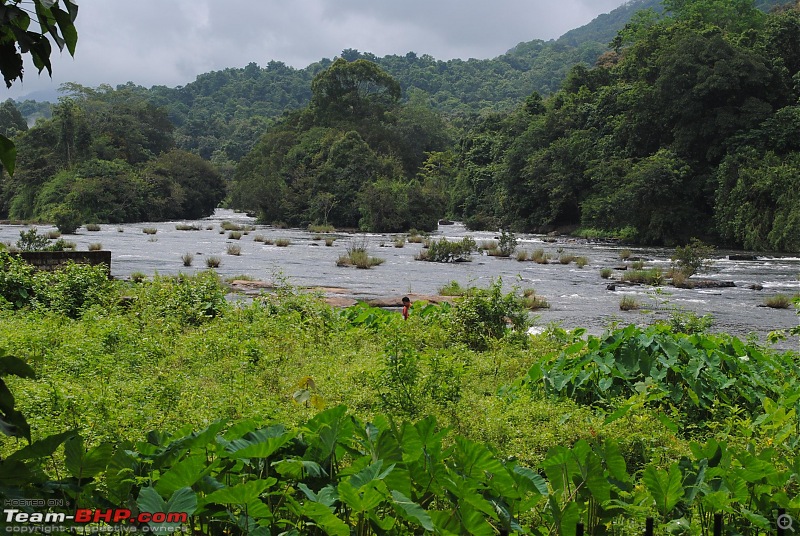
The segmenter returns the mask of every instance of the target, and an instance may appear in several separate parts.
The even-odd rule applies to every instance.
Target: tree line
[[[795,4],[765,12],[753,0],[665,0],[662,10],[640,10],[618,31],[607,49],[592,64],[577,63],[554,92],[536,85],[514,108],[501,98],[510,87],[501,72],[495,79],[478,69],[462,83],[483,77],[481,88],[464,89],[461,102],[483,102],[476,113],[460,108],[443,111],[442,94],[435,91],[449,80],[432,76],[443,64],[425,56],[379,58],[353,50],[305,69],[307,98],[287,91],[296,85],[297,71],[277,62],[200,76],[190,90],[125,86],[91,89],[72,84],[49,118],[28,129],[7,102],[0,110],[0,127],[19,144],[19,172],[3,179],[0,209],[3,217],[45,219],[68,214],[87,221],[126,221],[200,217],[220,203],[255,212],[263,222],[299,226],[319,224],[390,232],[433,228],[440,217],[464,219],[471,228],[545,232],[557,229],[624,238],[641,243],[674,245],[695,237],[750,249],[800,251],[800,204],[798,182],[800,114],[800,8]],[[276,87],[286,92],[284,99],[263,99],[266,71]],[[382,67],[393,63],[410,66],[401,80]],[[536,43],[522,44],[505,56],[505,61]],[[213,88],[226,87],[238,97],[227,99]],[[480,99],[490,86],[493,104]],[[468,70],[471,62],[451,62]]]

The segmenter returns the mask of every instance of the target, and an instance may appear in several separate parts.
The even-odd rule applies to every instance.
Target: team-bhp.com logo
[[[3,516],[6,526],[6,532],[30,532],[20,528],[25,527],[63,525],[67,523],[75,525],[86,525],[103,523],[139,525],[142,530],[146,531],[149,524],[184,524],[188,522],[188,512],[143,512],[135,513],[128,509],[77,509],[73,515],[56,512],[25,512],[18,509],[6,508]]]

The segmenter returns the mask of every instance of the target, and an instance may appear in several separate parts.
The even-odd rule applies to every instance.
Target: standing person
[[[408,320],[409,311],[411,304],[410,300],[407,296],[402,298],[402,302],[403,306],[402,313],[404,320]]]

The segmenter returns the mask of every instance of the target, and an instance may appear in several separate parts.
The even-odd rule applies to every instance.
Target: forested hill
[[[591,66],[607,49],[609,41],[640,7],[648,7],[656,0],[635,0],[570,33],[571,38],[547,41],[535,40],[518,44],[506,53],[493,59],[438,60],[427,54],[408,53],[381,57],[351,49],[343,50],[339,56],[349,61],[364,59],[374,62],[398,81],[406,98],[420,93],[432,107],[450,117],[512,110],[534,91],[544,95],[557,91],[572,66],[579,63]],[[331,65],[333,60],[325,58],[302,69],[293,68],[279,61],[271,61],[262,67],[253,62],[243,68],[231,68],[199,75],[195,81],[177,89],[157,86],[150,89],[138,88],[154,104],[167,110],[177,129],[179,146],[219,162],[237,163],[248,151],[270,120],[286,112],[303,108],[311,98],[311,82],[314,76]]]

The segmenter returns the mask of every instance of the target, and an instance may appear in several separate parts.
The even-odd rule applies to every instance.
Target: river
[[[236,241],[219,232],[223,221],[254,226],[254,220],[243,214],[219,208],[212,217],[194,222],[164,222],[100,226],[100,231],[78,230],[77,234],[63,236],[83,251],[96,242],[112,252],[112,275],[123,279],[138,271],[147,275],[191,273],[206,269],[205,259],[212,255],[222,259],[217,271],[224,279],[241,275],[267,281],[280,274],[292,284],[305,287],[336,287],[343,296],[359,299],[398,297],[408,294],[435,295],[443,285],[455,279],[462,285],[487,286],[494,278],[501,277],[506,287],[532,288],[552,306],[536,313],[536,324],[541,327],[553,322],[566,328],[583,327],[596,334],[613,322],[646,324],[657,318],[666,318],[674,308],[714,316],[713,330],[724,331],[743,337],[753,334],[763,341],[769,331],[794,327],[800,320],[793,309],[774,309],[763,307],[764,299],[775,294],[793,295],[800,292],[800,257],[761,255],[754,261],[731,261],[728,256],[741,251],[716,251],[712,268],[701,277],[735,282],[735,288],[693,289],[664,288],[658,293],[649,286],[620,287],[613,291],[606,288],[613,280],[601,279],[600,269],[621,266],[620,251],[628,248],[633,256],[643,258],[647,267],[669,268],[672,249],[640,248],[559,237],[553,242],[541,235],[518,235],[520,250],[543,249],[557,258],[559,252],[587,257],[590,263],[583,268],[558,263],[540,264],[475,254],[471,262],[448,264],[415,261],[422,244],[407,243],[403,248],[394,247],[393,235],[369,234],[335,234],[337,240],[329,247],[307,230],[274,228],[260,225]],[[385,263],[368,270],[335,266],[337,258],[350,246],[366,243],[370,255],[385,259]],[[470,232],[458,224],[441,226],[433,235],[457,239],[470,234],[479,244],[496,238],[496,232]],[[15,243],[25,226],[0,225],[0,242]],[[619,309],[620,299],[629,294],[642,304],[639,310],[624,312]],[[288,239],[288,247],[269,245],[253,240],[257,234],[271,240]],[[192,267],[184,267],[181,257],[186,252],[195,256]],[[177,223],[196,224],[201,230],[177,230]],[[241,247],[240,256],[227,254],[229,243]],[[782,342],[781,347],[798,349],[797,339]],[[144,234],[144,228],[156,228],[156,234]],[[40,234],[54,228],[39,226]],[[749,285],[760,285],[763,290],[751,290]],[[622,272],[614,270],[612,278],[618,278]]]

